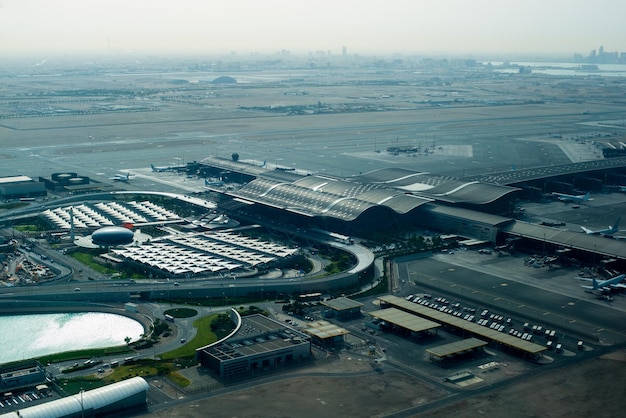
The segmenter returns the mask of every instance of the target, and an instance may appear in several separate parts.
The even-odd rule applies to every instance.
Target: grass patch
[[[82,390],[86,391],[98,388],[106,385],[108,383],[103,380],[97,377],[87,377],[67,379],[59,379],[59,386],[69,395],[73,395],[78,394]]]
[[[40,363],[44,364],[61,362],[79,359],[99,357],[132,352],[130,348],[126,346],[118,346],[102,349],[94,349],[71,351],[55,354],[40,357],[37,359]]]
[[[8,203],[0,205],[0,209],[8,210],[12,210],[24,207],[28,205],[27,203],[19,202],[11,202],[13,203]]]
[[[113,371],[102,379],[105,383],[112,383],[117,382],[138,376],[144,378],[153,376],[170,374],[175,369],[172,363],[149,359],[128,362],[111,370]]]
[[[106,267],[94,261],[94,258],[99,256],[99,254],[92,253],[88,252],[78,251],[74,251],[67,254],[83,264],[88,266],[95,271],[104,274],[111,274],[118,273],[118,271],[114,269]]]
[[[40,230],[40,228],[36,225],[31,225],[19,225],[15,226],[15,229],[21,232],[35,232]]]
[[[83,390],[89,390],[138,376],[145,378],[166,375],[176,384],[184,388],[192,383],[182,375],[176,372],[176,368],[195,365],[195,349],[216,341],[229,333],[233,329],[227,327],[224,315],[216,314],[200,318],[194,321],[193,325],[197,330],[196,336],[186,344],[161,356],[161,360],[143,359],[130,361],[110,370],[107,375],[103,376],[96,374],[78,378],[59,379],[59,383],[68,395],[76,394]],[[64,361],[77,358],[94,357],[105,354],[104,350],[83,350],[44,357],[48,361]],[[212,330],[211,326],[213,322],[219,320],[224,326],[218,327],[217,333]],[[118,353],[131,351],[127,348],[121,347],[125,350]],[[114,354],[110,350],[107,354]]]
[[[387,276],[383,276],[383,278],[378,285],[377,285],[373,288],[365,292],[358,295],[356,296],[360,298],[365,297],[369,297],[387,293],[388,291],[388,280]]]
[[[177,372],[175,371],[174,371],[169,374],[169,378],[175,383],[180,386],[183,387],[189,386],[191,382],[186,378]]]
[[[165,310],[164,315],[170,315],[175,318],[189,318],[194,316],[198,313],[195,309],[187,308],[177,308],[173,309]]]
[[[211,329],[211,324],[218,316],[218,314],[214,314],[209,316],[197,319],[192,325],[197,329],[196,336],[190,341],[178,348],[169,352],[162,354],[161,359],[166,360],[195,356],[195,351],[197,347],[201,347],[217,341],[218,337]]]

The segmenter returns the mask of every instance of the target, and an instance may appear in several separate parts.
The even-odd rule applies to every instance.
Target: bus
[[[174,322],[174,317],[172,315],[166,314],[164,316],[165,320],[172,322]]]

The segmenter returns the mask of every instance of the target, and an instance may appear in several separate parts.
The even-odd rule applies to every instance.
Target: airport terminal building
[[[548,244],[551,249],[573,250],[577,257],[585,258],[597,254],[626,262],[626,249],[620,242],[608,240],[600,236],[585,235],[517,221],[514,217],[518,201],[539,189],[539,197],[562,178],[573,178],[592,183],[591,175],[602,173],[608,178],[622,179],[618,176],[626,162],[626,158],[567,164],[539,169],[517,170],[473,178],[461,179],[435,175],[401,168],[385,168],[345,179],[310,173],[301,174],[290,170],[268,169],[218,158],[210,157],[201,162],[213,169],[244,173],[248,182],[236,188],[211,188],[223,208],[236,216],[279,218],[290,224],[305,228],[319,228],[344,234],[363,237],[418,228],[465,237],[498,245],[516,242],[530,250]],[[572,185],[568,183],[566,190],[572,190]]]

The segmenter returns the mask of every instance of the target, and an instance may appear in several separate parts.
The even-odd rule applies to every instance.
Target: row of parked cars
[[[47,396],[45,393],[38,393],[33,390],[17,394],[11,393],[5,393],[0,402],[0,408],[13,408],[27,402],[30,402]]]
[[[516,330],[513,326],[513,319],[484,309],[478,313],[475,308],[467,307],[462,307],[459,302],[454,303],[442,297],[433,298],[432,294],[425,294],[421,296],[417,295],[408,295],[405,299],[461,318],[471,322],[475,322],[479,325],[501,332],[506,332],[508,327],[508,334],[517,337],[526,341],[532,342],[535,337],[545,337],[547,341],[546,346],[549,350],[554,349],[558,352],[562,351],[562,344],[557,342],[558,337],[556,330],[545,329],[540,325],[535,325],[528,323],[524,323],[522,330]],[[578,341],[578,349],[581,350],[585,347],[583,341]]]
[[[558,335],[556,330],[552,329],[545,329],[540,325],[534,325],[527,322],[523,324],[522,330],[516,330],[513,326],[513,321],[512,319],[485,309],[479,312],[474,308],[461,306],[460,302],[454,303],[443,297],[434,297],[427,293],[422,295],[407,295],[406,300],[426,306],[467,320],[500,332],[505,332],[508,327],[508,333],[523,340],[532,342],[535,337],[544,337],[546,342],[546,346],[549,351],[553,349],[557,352],[562,352],[563,348],[562,344],[558,342]],[[585,350],[584,342],[581,339],[577,344],[577,350]]]

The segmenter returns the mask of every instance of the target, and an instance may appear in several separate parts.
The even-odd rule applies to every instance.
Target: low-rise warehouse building
[[[10,177],[0,177],[0,196],[4,199],[15,199],[23,197],[30,197],[45,196],[47,193],[44,182],[36,182],[31,178],[27,176],[12,176]]]
[[[21,364],[13,366],[8,366],[0,368],[0,392],[9,392],[13,390],[29,387],[32,387],[46,382],[45,370],[42,365],[35,361],[29,364]]]
[[[346,335],[351,334],[348,330],[326,321],[314,321],[316,322],[306,323],[303,332],[311,337],[314,344],[325,348],[330,347],[337,347],[344,344]]]

